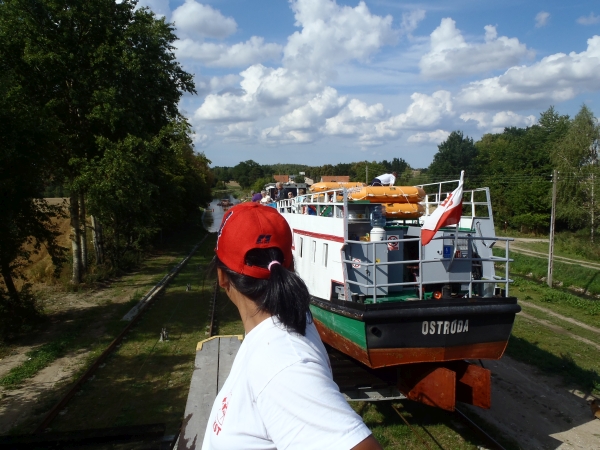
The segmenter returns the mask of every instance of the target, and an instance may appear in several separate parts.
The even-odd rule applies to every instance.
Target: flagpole
[[[450,263],[449,262],[448,270],[451,268],[456,254],[458,245],[458,239],[460,220],[459,221],[456,225],[454,244],[453,251]],[[459,182],[459,186],[465,184],[463,184],[464,180],[464,171],[461,171],[460,179]]]

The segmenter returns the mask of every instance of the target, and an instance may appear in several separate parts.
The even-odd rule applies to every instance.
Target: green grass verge
[[[97,371],[93,380],[89,381],[69,404],[65,414],[57,417],[51,426],[54,431],[65,431],[87,428],[98,428],[156,423],[167,423],[167,434],[175,434],[182,420],[194,363],[196,344],[207,337],[205,333],[209,318],[212,283],[205,280],[205,269],[212,256],[215,240],[214,236],[209,236],[187,264],[168,286],[164,294],[157,298],[126,338],[118,350],[111,355],[104,366]],[[169,342],[159,342],[159,333],[164,326],[169,332]],[[191,292],[186,290],[187,283],[192,285]]]
[[[557,313],[580,321],[588,325],[598,327],[600,315],[600,300],[581,297],[567,291],[554,288],[552,289],[546,285],[520,276],[516,276],[511,286],[512,294],[521,299],[551,310]]]
[[[26,353],[28,359],[20,365],[13,368],[4,377],[0,378],[0,385],[10,388],[14,388],[18,386],[26,379],[32,377],[40,371],[58,358],[64,355],[66,351],[73,347],[73,342],[77,336],[77,332],[68,332],[62,334],[51,342],[43,345],[40,347]]]
[[[563,286],[580,288],[592,295],[600,295],[600,271],[595,269],[588,268],[577,265],[564,263],[554,260],[553,281],[554,284],[562,283]],[[548,270],[548,264],[547,259],[524,255],[516,252],[511,252],[510,257],[515,260],[509,264],[510,274],[515,274],[532,277],[534,279],[541,280],[546,278]],[[496,256],[504,256],[504,250],[500,249],[493,249]],[[498,264],[497,269],[502,268]]]
[[[575,386],[585,392],[591,392],[596,395],[600,395],[600,350],[561,333],[557,333],[551,329],[527,318],[517,316],[512,335],[507,350],[508,355],[518,360],[534,366],[547,374],[560,376],[567,384]]]

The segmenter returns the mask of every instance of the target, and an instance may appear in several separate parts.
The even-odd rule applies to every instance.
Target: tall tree
[[[594,242],[594,230],[597,225],[598,205],[598,179],[600,172],[598,165],[598,156],[600,141],[600,127],[597,120],[590,109],[585,104],[574,118],[563,139],[555,144],[552,154],[552,160],[559,173],[559,180],[557,216],[568,224],[570,228],[581,227],[582,223],[589,224],[591,232],[591,241]]]
[[[45,201],[39,198],[44,188],[44,181],[48,179],[52,168],[45,154],[48,143],[48,138],[52,133],[51,123],[44,120],[43,113],[33,104],[27,104],[6,60],[0,59],[0,209],[2,216],[0,223],[0,274],[9,299],[6,304],[0,306],[0,316],[7,314],[16,318],[15,312],[19,307],[21,301],[20,294],[14,282],[14,278],[24,278],[20,268],[28,262],[31,254],[39,251],[42,245],[46,247],[57,268],[64,262],[62,249],[57,243],[56,238],[58,234],[52,220],[60,214],[60,207],[48,205]]]
[[[429,175],[433,181],[441,181],[451,179],[458,179],[462,170],[464,169],[467,181],[479,173],[479,168],[477,162],[478,151],[474,143],[472,138],[465,137],[461,131],[453,131],[444,142],[438,145],[438,151],[434,156],[433,161],[429,167]]]
[[[136,9],[136,2],[132,0],[117,2],[113,0],[3,0],[0,4],[0,54],[11,66],[25,95],[32,103],[40,105],[55,124],[57,132],[53,145],[56,165],[61,170],[55,174],[70,188],[70,214],[72,227],[73,283],[80,283],[82,265],[80,208],[85,197],[85,188],[79,177],[89,162],[102,157],[107,145],[99,145],[105,138],[117,143],[132,135],[148,141],[179,115],[177,105],[183,91],[194,92],[192,76],[183,71],[175,59],[172,44],[176,39],[171,26],[145,8]]]

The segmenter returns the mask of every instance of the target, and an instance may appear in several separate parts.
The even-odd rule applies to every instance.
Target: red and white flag
[[[434,212],[430,216],[426,217],[421,230],[421,241],[423,246],[429,243],[433,238],[438,230],[445,226],[458,224],[462,214],[462,207],[463,187],[464,171],[461,171],[460,181],[458,187],[441,202]]]

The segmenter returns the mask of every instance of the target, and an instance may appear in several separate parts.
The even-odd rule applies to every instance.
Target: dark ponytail
[[[226,266],[215,256],[212,264],[225,272],[236,290],[256,303],[258,311],[265,311],[278,318],[285,327],[289,330],[305,335],[307,321],[312,319],[309,307],[310,295],[304,281],[295,273],[285,268],[282,264],[284,259],[281,250],[275,247],[263,249],[252,249],[246,255],[246,264],[267,268],[272,261],[277,261],[281,264],[272,264],[270,270],[270,279],[259,279],[234,272]]]

